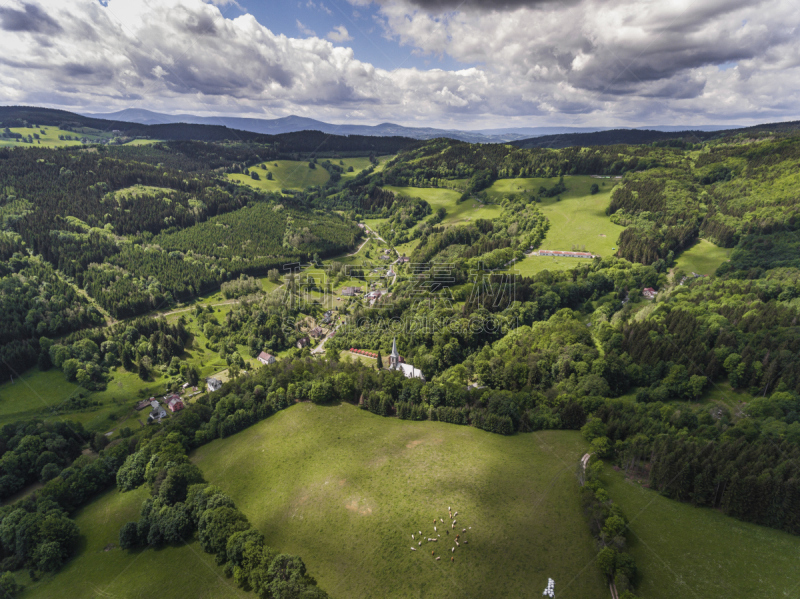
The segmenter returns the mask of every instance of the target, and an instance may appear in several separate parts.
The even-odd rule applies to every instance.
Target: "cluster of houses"
[[[136,404],[135,408],[138,412],[150,406],[151,410],[148,416],[148,421],[159,421],[167,416],[167,409],[174,413],[184,409],[185,405],[179,394],[171,394],[163,397],[163,404],[154,397],[146,400],[143,400]]]
[[[546,250],[539,250],[536,255],[543,256],[563,257],[582,258],[590,258],[600,257],[589,252],[575,251],[568,251]]]

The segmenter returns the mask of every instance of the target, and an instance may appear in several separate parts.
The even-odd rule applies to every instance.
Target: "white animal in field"
[[[455,541],[457,546],[460,546],[458,540]]]
[[[411,535],[412,540],[414,540],[414,534]]]
[[[455,548],[454,546],[452,549],[451,547],[451,552],[454,552]]]
[[[437,556],[436,561],[438,561],[442,558],[438,557]]]
[[[416,551],[416,548],[413,547],[409,548],[413,551]]]
[[[440,522],[443,523],[444,523],[444,521],[440,516]]]
[[[461,532],[465,533],[466,532],[466,528],[461,530],[463,531]]]
[[[454,515],[455,516],[459,515],[458,514],[457,510]]]
[[[434,530],[437,531],[437,527],[435,526],[434,525]]]

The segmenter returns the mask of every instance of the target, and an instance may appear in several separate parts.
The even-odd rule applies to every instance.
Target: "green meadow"
[[[168,546],[157,551],[150,549],[129,552],[118,547],[119,528],[127,522],[138,520],[141,503],[150,494],[148,489],[141,488],[127,493],[120,493],[113,488],[76,513],[75,520],[82,534],[78,556],[67,563],[56,575],[47,575],[37,582],[32,582],[26,572],[17,574],[18,581],[26,586],[24,599],[74,599],[117,598],[182,597],[204,599],[224,597],[253,599],[254,595],[237,588],[215,563],[213,556],[206,554],[195,540],[181,546]]]
[[[704,239],[700,239],[695,245],[681,253],[676,262],[676,269],[681,270],[688,274],[695,272],[699,274],[712,275],[721,264],[729,259],[732,249],[719,247]]]
[[[462,193],[451,189],[385,186],[384,188],[399,195],[421,198],[429,203],[434,214],[440,208],[444,208],[448,213],[440,225],[449,226],[465,224],[480,218],[485,219],[490,219],[498,217],[501,211],[500,206],[492,204],[483,204],[477,200],[471,199],[458,203]]]
[[[273,547],[302,556],[312,574],[332,597],[539,597],[549,577],[555,578],[559,597],[588,599],[607,597],[607,589],[593,561],[596,551],[582,514],[574,469],[587,445],[578,433],[550,431],[504,438],[472,428],[433,422],[412,422],[378,417],[351,405],[323,407],[305,403],[294,406],[231,437],[199,448],[192,457],[208,479],[228,493]],[[437,519],[448,519],[448,506],[459,512],[457,526],[469,530],[461,538],[468,541],[453,552],[453,531]],[[442,540],[417,546],[418,533]],[[432,529],[436,517],[438,532]]]
[[[568,251],[574,248],[602,256],[612,255],[619,235],[625,228],[611,222],[605,211],[610,201],[612,182],[585,176],[567,176],[564,181],[568,190],[557,197],[543,199],[537,206],[550,221],[550,227],[545,239],[539,249]],[[503,194],[535,192],[541,187],[550,188],[557,184],[558,178],[499,179],[488,191],[489,196],[500,198]],[[512,266],[521,275],[530,276],[544,270],[567,270],[586,260],[579,259],[530,256]],[[599,192],[593,195],[589,192],[593,183],[599,185]]]
[[[259,174],[260,180],[254,180],[250,175],[238,174],[227,174],[227,178],[263,191],[278,192],[282,189],[304,189],[311,186],[322,185],[326,183],[330,177],[327,171],[318,165],[312,170],[307,161],[298,161],[281,160],[277,161],[261,163],[268,168],[262,169],[260,164],[249,169],[252,172]],[[273,180],[267,180],[267,172],[272,172]]]
[[[34,139],[33,143],[29,143],[7,138],[0,138],[0,147],[5,146],[34,147],[54,147],[79,146],[82,144],[81,139],[86,138],[91,141],[98,141],[112,138],[111,134],[98,130],[86,128],[78,132],[62,130],[53,126],[44,126],[40,128],[27,127],[23,128],[18,127],[10,128],[11,133],[18,133],[26,137],[38,134],[40,139]],[[73,136],[72,140],[63,140],[59,139],[59,135],[68,136]]]
[[[355,178],[361,171],[368,169],[371,165],[368,157],[354,157],[356,158],[330,159],[335,164],[339,164],[345,168],[345,172],[342,175],[342,179],[346,180],[351,178]],[[382,171],[388,161],[395,157],[393,155],[383,156],[377,157],[378,163],[373,171],[377,173]],[[353,172],[346,172],[348,167],[353,166]]]
[[[671,599],[675,597],[772,599],[780,597],[796,597],[800,587],[800,574],[797,565],[800,554],[800,538],[780,531],[738,521],[713,510],[671,500],[625,479],[621,472],[615,472],[608,468],[604,480],[610,497],[620,505],[629,520],[629,548],[641,573],[637,596],[647,599]]]

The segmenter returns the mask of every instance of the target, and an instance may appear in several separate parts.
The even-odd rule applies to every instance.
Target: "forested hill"
[[[378,137],[362,135],[338,135],[316,131],[305,131],[272,135],[267,135],[234,129],[223,126],[180,123],[150,125],[93,118],[61,110],[36,107],[14,106],[0,106],[0,128],[24,127],[33,125],[58,127],[71,130],[85,128],[106,132],[118,131],[129,137],[176,141],[218,141],[248,142],[271,145],[279,149],[284,156],[294,153],[308,154],[328,152],[348,152],[366,155],[370,153],[381,154],[392,154],[419,143],[414,139],[402,137]]]
[[[789,121],[791,122],[770,123],[750,127],[712,131],[689,130],[668,132],[653,130],[621,129],[584,133],[571,133],[542,136],[510,142],[510,145],[520,148],[550,148],[557,149],[578,146],[603,146],[623,144],[634,145],[649,144],[671,140],[678,140],[690,143],[695,143],[735,136],[741,134],[749,135],[759,131],[787,132],[800,129],[800,121]]]

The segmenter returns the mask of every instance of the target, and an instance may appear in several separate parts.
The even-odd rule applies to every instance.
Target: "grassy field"
[[[610,497],[621,506],[630,521],[630,550],[642,575],[636,595],[644,599],[672,599],[676,597],[772,599],[780,597],[797,597],[800,590],[800,572],[796,566],[800,554],[800,538],[782,532],[732,519],[716,511],[673,501],[625,480],[622,474],[609,469],[604,477]]]
[[[729,248],[721,248],[704,239],[700,239],[697,244],[680,254],[676,261],[676,268],[683,271],[687,274],[694,272],[707,275],[713,275],[716,270],[723,262],[727,261],[732,250]]]
[[[132,598],[164,597],[168,598],[187,597],[205,599],[222,597],[253,598],[253,594],[244,592],[223,575],[221,568],[215,565],[213,556],[205,553],[196,541],[180,546],[168,546],[157,551],[150,549],[132,552],[122,550],[117,546],[119,529],[125,522],[138,520],[141,504],[150,492],[146,488],[126,493],[110,490],[77,513],[76,520],[82,535],[78,556],[55,575],[44,576],[38,583],[32,583],[26,572],[18,574],[18,581],[28,587],[22,596],[26,599],[94,599],[99,597]]]
[[[441,207],[446,208],[447,214],[441,225],[446,226],[465,224],[478,218],[491,219],[500,215],[501,210],[500,206],[491,204],[481,204],[476,200],[468,200],[459,204],[458,199],[462,196],[461,192],[448,189],[407,187],[385,186],[384,188],[397,194],[421,198],[429,203],[434,214]]]
[[[120,189],[114,192],[114,195],[119,198],[137,198],[145,194],[152,195],[161,192],[171,192],[174,191],[168,188],[140,185],[137,184],[129,187]]]
[[[549,576],[556,579],[559,597],[588,599],[608,596],[593,560],[596,551],[581,512],[573,470],[586,445],[578,433],[550,432],[503,437],[470,428],[431,422],[412,422],[381,418],[347,404],[330,408],[301,403],[230,438],[214,442],[197,450],[193,458],[209,480],[222,487],[276,548],[301,555],[320,584],[333,597],[539,597]],[[448,505],[459,512],[458,527],[472,527],[464,537],[470,541],[451,554],[451,535],[431,530],[433,517],[447,518]],[[410,551],[412,534],[421,530],[428,536],[439,534],[446,540]],[[443,558],[439,563],[429,555],[432,548]]]
[[[345,172],[348,166],[352,166],[354,170],[350,173],[346,172],[342,174],[342,179],[346,180],[354,177],[364,170],[370,167],[371,164],[368,157],[358,157],[354,158],[344,158],[340,161],[344,163]],[[392,159],[395,155],[389,155],[377,157],[378,164],[375,168],[375,173],[381,172],[388,161]],[[334,164],[339,164],[339,160],[335,159],[331,159]]]
[[[113,135],[97,130],[91,129],[87,129],[77,132],[62,130],[56,127],[50,126],[44,126],[40,128],[42,129],[29,127],[23,128],[10,128],[11,133],[18,133],[26,137],[30,135],[38,134],[40,138],[39,140],[34,139],[32,144],[11,139],[4,138],[0,138],[0,146],[41,147],[60,147],[82,145],[81,139],[84,137],[91,141],[96,141],[104,139],[110,139]],[[79,139],[65,140],[60,140],[58,135],[71,136]]]
[[[575,246],[581,251],[585,245],[585,251],[604,256],[613,255],[617,239],[624,228],[611,222],[605,213],[613,184],[609,181],[602,187],[603,181],[586,176],[568,176],[564,178],[567,189],[559,201],[555,198],[545,198],[537,205],[550,221],[550,228],[540,249],[569,251]],[[544,270],[567,270],[584,261],[579,259],[530,256],[512,266],[522,275],[529,276]],[[557,183],[557,179],[499,179],[488,191],[490,196],[500,197],[504,194],[536,191],[542,186],[549,188]],[[601,186],[598,194],[590,195],[590,186],[595,183]]]
[[[47,415],[46,409],[57,406],[71,397],[78,388],[78,386],[65,380],[63,374],[60,370],[52,369],[48,371],[41,371],[37,368],[33,368],[14,380],[13,385],[10,381],[0,385],[0,423],[12,422],[16,420],[38,417],[42,418]]]
[[[318,165],[313,169],[309,168],[308,161],[296,161],[281,160],[274,162],[268,162],[264,163],[267,169],[263,169],[258,166],[249,169],[259,174],[260,180],[253,180],[250,175],[238,174],[231,174],[225,175],[230,179],[264,191],[278,192],[282,189],[302,189],[312,186],[325,184],[330,177],[327,171]],[[271,172],[274,180],[267,180],[267,172]]]

